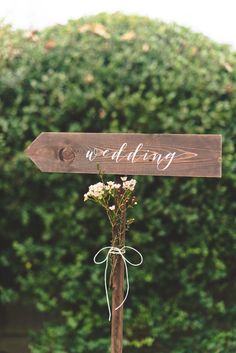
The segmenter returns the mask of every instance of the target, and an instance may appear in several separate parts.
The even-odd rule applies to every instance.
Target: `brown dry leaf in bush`
[[[78,32],[81,33],[85,33],[89,31],[91,31],[91,24],[86,24],[82,25],[82,26],[78,28]]]
[[[88,84],[93,82],[94,81],[94,77],[91,73],[87,73],[84,77],[84,82]]]
[[[136,37],[136,33],[134,31],[130,31],[125,33],[121,36],[121,40],[124,41],[130,41],[135,39]]]
[[[144,43],[142,47],[142,49],[144,52],[148,52],[150,49],[150,48],[149,44],[145,43]]]
[[[36,31],[27,31],[25,34],[25,38],[29,40],[29,41],[36,42],[39,40],[39,37],[37,33],[39,32]]]
[[[191,50],[192,57],[193,56],[197,55],[198,51],[198,48],[197,47],[192,47]]]
[[[52,49],[56,47],[56,42],[54,40],[49,40],[45,45],[44,47],[46,47],[44,48],[49,50]]]
[[[15,57],[19,57],[20,56],[22,52],[19,48],[9,47],[8,54],[9,58],[14,59]]]
[[[226,61],[223,65],[225,69],[229,72],[232,72],[233,71],[233,67],[228,63]]]
[[[95,24],[93,27],[93,31],[92,29],[93,33],[94,33],[105,38],[110,38],[110,34],[107,31],[106,27],[104,25],[100,24]]]
[[[90,32],[100,36],[107,39],[108,38],[110,38],[110,34],[107,31],[106,27],[103,25],[99,23],[95,23],[97,24],[86,24],[78,28],[79,33],[83,33]]]

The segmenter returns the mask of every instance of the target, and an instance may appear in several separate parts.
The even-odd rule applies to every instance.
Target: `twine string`
[[[127,298],[129,293],[130,287],[129,281],[128,264],[135,267],[140,266],[143,262],[143,257],[141,253],[136,249],[132,247],[128,246],[123,246],[122,248],[110,246],[106,246],[106,247],[101,248],[95,255],[93,259],[94,263],[98,265],[105,263],[104,278],[104,283],[106,298],[109,316],[109,322],[111,319],[111,311],[109,298],[107,280],[107,274],[109,262],[109,259],[110,255],[120,255],[124,263],[125,268],[126,284],[126,292],[123,301],[114,309],[117,310],[121,307],[122,307]],[[126,249],[129,249],[133,251],[139,255],[140,261],[136,263],[132,262],[125,257]],[[103,250],[107,250],[107,254],[106,254],[105,258],[100,261],[97,260],[97,258]]]

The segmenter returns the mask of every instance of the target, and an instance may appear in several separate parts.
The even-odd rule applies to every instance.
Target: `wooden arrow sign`
[[[42,172],[90,173],[98,173],[98,164],[100,170],[106,174],[129,175],[145,175],[207,177],[221,177],[221,135],[216,135],[146,134],[92,133],[45,133],[40,134],[27,149],[26,153]],[[124,263],[121,256],[116,253],[116,259],[112,264],[112,314],[111,347],[111,353],[122,353],[123,329],[123,306],[117,311],[117,306],[123,301]],[[119,236],[123,245],[125,244],[126,219],[126,209],[122,209],[121,222],[119,226]],[[117,246],[114,242],[118,235],[113,232],[113,244]]]
[[[221,135],[166,134],[112,133],[61,133],[43,132],[36,138],[30,146],[26,149],[26,153],[42,172],[89,173],[98,173],[98,165],[104,174],[133,175],[185,176],[194,177],[221,177]]]

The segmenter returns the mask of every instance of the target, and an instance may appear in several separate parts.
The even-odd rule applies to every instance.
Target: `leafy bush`
[[[102,212],[91,205],[83,206],[83,195],[89,184],[97,181],[96,176],[40,173],[22,152],[41,131],[85,131],[184,133],[223,133],[223,179],[138,177],[137,192],[140,202],[133,214],[138,221],[127,237],[127,243],[141,249],[145,259],[142,269],[130,269],[131,293],[125,308],[125,352],[162,353],[186,353],[193,352],[216,353],[236,352],[236,310],[235,255],[236,245],[235,222],[236,203],[235,198],[236,176],[235,149],[236,127],[235,121],[236,95],[235,53],[227,46],[216,44],[202,35],[176,25],[170,25],[140,17],[128,17],[120,14],[110,15],[102,14],[94,17],[71,21],[65,26],[58,25],[40,32],[25,33],[2,26],[0,32],[0,120],[1,218],[0,222],[1,238],[0,268],[1,274],[0,298],[2,303],[16,301],[33,302],[39,311],[50,313],[50,318],[41,332],[32,336],[31,353],[57,353],[108,352],[110,325],[108,321],[102,279],[102,268],[92,264],[93,254],[101,247],[109,244],[111,235],[107,221],[102,216]]]

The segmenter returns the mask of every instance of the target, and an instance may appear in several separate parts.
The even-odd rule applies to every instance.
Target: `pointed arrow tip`
[[[24,150],[24,154],[28,157],[30,157],[30,148],[31,144]]]
[[[33,157],[31,155],[33,146],[35,146],[36,144],[36,147],[38,142],[41,138],[43,134],[44,136],[45,132],[41,132],[30,144],[24,151],[24,152],[29,158]]]

